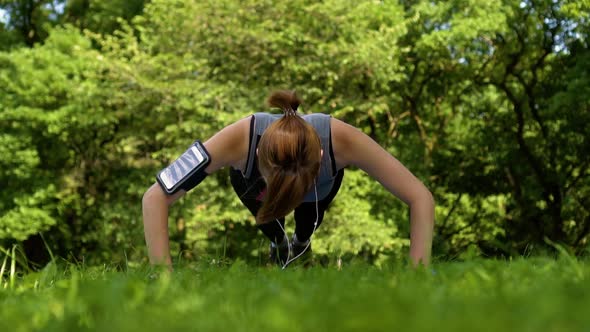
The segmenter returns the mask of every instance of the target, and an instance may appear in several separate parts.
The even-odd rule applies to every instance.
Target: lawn
[[[129,268],[124,271],[115,271],[106,266],[81,268],[74,265],[49,264],[43,271],[19,276],[12,283],[4,276],[0,290],[0,331],[308,331],[590,331],[590,263],[569,257],[556,259],[536,258],[509,260],[477,260],[465,262],[447,262],[433,265],[435,270],[414,271],[406,267],[387,266],[378,268],[359,263],[346,263],[341,266],[281,269],[248,265],[238,262],[228,265],[204,263],[179,267],[171,274],[155,274],[144,267]]]

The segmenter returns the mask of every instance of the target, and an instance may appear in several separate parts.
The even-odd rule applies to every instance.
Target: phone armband
[[[168,194],[174,194],[180,189],[189,190],[197,185],[208,175],[205,171],[211,160],[210,156],[202,143],[197,140],[178,158],[167,167],[158,172],[156,177],[158,182],[164,191]]]

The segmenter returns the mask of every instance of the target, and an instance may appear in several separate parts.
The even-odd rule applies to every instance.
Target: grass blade
[[[4,273],[6,266],[6,264],[9,256],[6,252],[4,258],[1,268],[0,266],[0,285],[3,285],[4,283]],[[3,250],[0,250],[4,252],[4,250],[5,249],[1,248]]]
[[[16,246],[15,244],[12,248],[11,261],[10,281],[10,288],[13,289],[14,289],[15,280],[16,268],[16,259],[15,254],[16,250]]]

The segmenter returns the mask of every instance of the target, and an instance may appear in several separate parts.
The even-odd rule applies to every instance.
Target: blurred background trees
[[[0,32],[0,244],[21,243],[32,262],[48,259],[44,241],[58,255],[76,261],[117,262],[145,260],[140,196],[153,183],[155,173],[182,152],[196,138],[204,140],[227,124],[258,111],[268,111],[263,100],[275,88],[295,88],[304,99],[303,112],[324,112],[357,126],[397,157],[431,189],[437,201],[434,256],[452,259],[462,255],[509,256],[541,252],[555,242],[577,254],[587,253],[590,230],[589,112],[590,80],[589,23],[590,1],[398,1],[212,1],[0,1],[4,22]],[[347,169],[343,187],[315,238],[314,250],[319,256],[360,257],[378,263],[405,256],[408,244],[408,208],[362,172]],[[225,170],[210,177],[172,208],[169,222],[174,256],[189,259],[214,256],[260,261],[267,251],[264,239],[253,226],[254,220],[233,193]]]

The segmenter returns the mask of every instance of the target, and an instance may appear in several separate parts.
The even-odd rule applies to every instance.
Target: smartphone
[[[157,174],[157,180],[166,193],[171,194],[175,193],[187,180],[194,176],[199,176],[198,172],[203,172],[210,161],[210,157],[205,148],[200,141],[196,141],[177,159]]]

